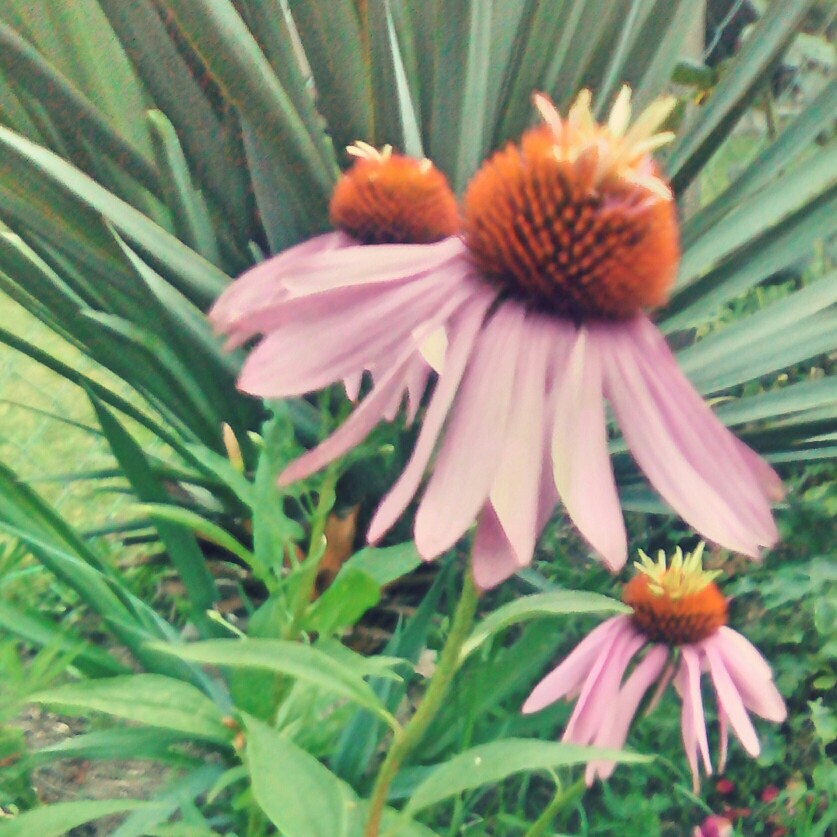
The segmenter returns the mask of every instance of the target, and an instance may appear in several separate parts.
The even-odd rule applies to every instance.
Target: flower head
[[[662,552],[655,564],[642,552],[639,573],[625,587],[622,598],[634,612],[614,617],[601,624],[555,669],[537,685],[523,706],[524,713],[537,711],[562,698],[579,697],[562,739],[567,742],[617,748],[624,745],[630,724],[651,685],[658,683],[648,711],[655,705],[671,680],[682,702],[681,731],[687,758],[697,786],[699,755],[707,774],[712,773],[701,688],[701,673],[708,671],[715,691],[720,732],[719,771],[725,764],[729,726],[752,757],[759,754],[759,744],[747,710],[775,723],[785,720],[786,707],[772,680],[771,670],[759,653],[743,636],[726,626],[726,603],[714,580],[715,573],[706,573],[701,566],[702,545],[685,558],[679,549],[668,565]],[[598,760],[587,765],[587,781],[609,777],[616,765]],[[625,677],[628,667],[635,662],[631,674]]]
[[[285,483],[308,476],[359,444],[380,420],[394,418],[406,400],[408,421],[424,410],[412,457],[372,518],[368,534],[373,543],[384,535],[420,491],[414,535],[421,556],[430,560],[452,546],[476,520],[473,573],[480,587],[495,585],[531,561],[535,540],[560,499],[584,538],[611,568],[620,568],[627,558],[626,534],[610,461],[605,399],[609,401],[637,463],[665,500],[707,539],[754,557],[778,538],[768,502],[782,493],[776,473],[721,425],[678,368],[664,340],[642,309],[664,302],[678,262],[677,226],[671,193],[649,153],[671,136],[655,132],[671,108],[669,100],[653,105],[630,124],[630,90],[622,90],[605,125],[595,125],[585,91],[563,119],[544,95],[535,99],[544,123],[487,160],[465,192],[462,235],[446,234],[456,228],[447,184],[429,164],[357,144],[357,161],[336,186],[330,214],[339,231],[317,237],[251,269],[221,297],[210,316],[235,344],[264,334],[243,368],[238,387],[263,398],[297,396],[341,380],[356,399],[362,375],[370,372],[372,387],[335,434],[291,464],[279,478]]]
[[[330,218],[333,225],[364,244],[405,243],[432,243],[457,233],[460,224],[456,199],[443,174],[427,159],[420,160],[394,153],[389,145],[380,150],[360,141],[348,148],[348,153],[355,158],[354,164],[338,181],[330,202]]]
[[[629,130],[630,90],[623,87],[606,125],[598,126],[591,116],[589,92],[583,91],[564,121],[546,96],[534,97],[545,124],[526,132],[519,143],[510,143],[491,157],[471,180],[464,201],[464,236],[470,250],[484,275],[505,291],[541,309],[577,319],[628,317],[665,302],[676,273],[679,256],[677,219],[672,195],[648,151],[673,139],[672,133],[652,133],[672,109],[673,98],[654,103]]]

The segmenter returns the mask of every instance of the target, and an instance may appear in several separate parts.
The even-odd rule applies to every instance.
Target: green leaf
[[[68,628],[56,624],[34,611],[29,611],[14,606],[9,602],[0,600],[0,625],[7,634],[17,636],[26,642],[39,646],[55,645],[74,655],[72,665],[92,677],[98,677],[124,673],[128,671],[127,667],[117,661],[105,650],[76,635]]]
[[[421,563],[414,543],[408,542],[390,547],[364,549],[349,558],[340,569],[335,579],[309,609],[305,618],[307,629],[324,634],[331,633],[337,628],[355,624],[366,611],[377,604],[380,599],[381,588],[408,573]]]
[[[741,204],[700,238],[692,242],[682,260],[677,282],[679,287],[686,287],[706,271],[757,235],[773,227],[802,206],[807,205],[837,182],[837,142],[814,155],[802,165],[791,170]]]
[[[119,133],[90,101],[75,88],[73,84],[47,61],[13,29],[0,22],[0,64],[19,85],[23,86],[36,100],[49,106],[51,116],[61,128],[62,134],[73,138],[79,134],[92,145],[154,194],[161,195],[158,175],[151,161]]]
[[[832,309],[837,301],[837,273],[832,273],[785,298],[779,300],[750,316],[735,322],[703,339],[693,346],[678,353],[678,363],[701,393],[714,392],[783,368],[812,356],[830,350],[837,336],[837,317]]]
[[[8,165],[14,160],[16,166],[26,168],[34,175],[74,195],[87,206],[108,218],[119,231],[164,267],[166,275],[186,293],[198,301],[209,305],[228,283],[228,277],[214,266],[153,222],[146,216],[112,194],[82,172],[51,152],[0,126],[0,143]]]
[[[383,707],[371,688],[364,680],[357,667],[350,662],[339,660],[317,648],[296,642],[274,639],[252,638],[244,640],[211,640],[179,646],[155,644],[155,649],[163,653],[175,655],[182,659],[209,665],[223,666],[231,668],[254,668],[278,672],[312,684],[351,700],[359,705],[371,710],[392,725],[396,725],[394,718]]]
[[[254,718],[244,716],[244,722],[247,738],[245,757],[252,785],[252,791],[256,801],[270,820],[285,837],[346,837],[351,833],[349,824],[357,802],[351,789],[311,755],[300,748],[286,737]]]
[[[48,704],[85,712],[100,712],[153,727],[172,730],[190,737],[228,745],[233,735],[223,723],[223,716],[217,705],[196,688],[179,680],[155,674],[134,674],[104,679],[67,684],[37,693],[28,699],[33,702]]]
[[[528,739],[506,739],[474,747],[435,767],[428,777],[417,786],[404,809],[405,814],[410,815],[466,791],[489,783],[493,784],[517,773],[541,770],[552,770],[558,767],[581,764],[597,759],[604,759],[621,763],[649,763],[652,757],[620,751]]]
[[[171,40],[156,9],[150,0],[133,0],[129,4],[119,0],[98,0],[138,74],[157,105],[173,123],[189,159],[194,166],[193,173],[217,205],[224,208],[226,216],[238,235],[245,238],[250,236],[244,229],[247,225],[248,207],[246,192],[246,178],[242,167],[227,156],[222,134],[222,125],[206,96]]]
[[[485,154],[487,137],[486,113],[487,109],[491,27],[493,3],[479,0],[441,0],[440,9],[444,23],[433,34],[436,41],[436,70],[429,153],[434,162],[449,174],[455,191],[461,190]]]
[[[193,536],[178,526],[159,519],[157,529],[166,546],[169,557],[176,568],[187,590],[193,609],[193,617],[197,624],[207,627],[204,615],[218,597],[214,581],[206,566],[205,559]],[[91,401],[102,429],[107,437],[114,454],[140,500],[150,503],[165,503],[169,498],[165,489],[152,470],[141,448],[111,412],[91,393]]]
[[[150,110],[148,114],[153,144],[167,205],[172,213],[175,231],[178,237],[206,259],[216,265],[221,263],[218,245],[207,207],[199,191],[193,187],[191,174],[184,152],[174,128],[165,115],[160,110]]]
[[[421,561],[414,543],[411,541],[387,547],[367,547],[354,554],[347,560],[342,569],[349,569],[361,571],[370,576],[378,585],[382,587],[394,581],[410,572],[420,565]]]
[[[229,0],[215,0],[211,5],[199,0],[163,0],[162,5],[173,14],[178,24],[217,82],[244,119],[271,151],[271,158],[278,168],[294,171],[293,179],[288,181],[302,206],[307,207],[309,220],[314,227],[321,223],[337,170],[323,134],[309,132],[256,41]]]
[[[562,590],[535,594],[514,600],[500,607],[491,613],[478,624],[464,645],[461,654],[463,660],[493,635],[515,624],[546,616],[593,613],[598,614],[614,614],[630,612],[630,609],[618,601],[599,594],[580,591]]]
[[[763,393],[721,404],[715,411],[718,418],[728,426],[732,426],[767,419],[773,419],[816,408],[837,404],[837,376],[828,378],[804,381],[785,386],[780,389]]]
[[[685,249],[719,221],[731,208],[769,183],[777,174],[790,168],[793,161],[811,145],[821,133],[831,125],[834,113],[837,109],[837,77],[829,84],[805,107],[803,111],[784,128],[777,138],[760,152],[726,190],[685,222],[681,231],[682,242]]]
[[[156,520],[169,522],[181,526],[193,533],[200,539],[221,547],[242,560],[248,566],[253,566],[254,560],[253,554],[223,528],[205,517],[191,510],[166,504],[156,503],[145,503],[138,506],[138,511],[146,513]]]
[[[194,804],[196,798],[206,793],[214,784],[225,768],[218,764],[203,764],[182,776],[178,776],[172,781],[168,782],[162,790],[154,794],[150,801],[151,807],[134,812],[117,828],[112,832],[111,837],[145,837],[156,827],[162,824],[182,808]]]
[[[65,802],[44,806],[21,814],[11,819],[4,819],[0,828],[1,837],[31,837],[36,834],[40,837],[64,837],[73,829],[97,819],[115,814],[151,807],[152,803],[127,799],[120,800],[104,800]]]
[[[69,737],[35,751],[27,757],[34,766],[67,759],[112,760],[147,759],[158,761],[182,762],[185,757],[181,754],[175,754],[170,749],[171,745],[191,739],[191,734],[156,728],[140,727],[115,727]]]
[[[814,245],[834,231],[837,206],[837,189],[832,188],[770,230],[757,233],[748,243],[721,265],[680,291],[676,289],[669,305],[661,317],[660,328],[666,333],[700,324],[712,319],[720,307],[776,272],[790,267],[801,259],[808,258]]]
[[[352,0],[291,0],[288,4],[308,61],[317,93],[317,106],[329,126],[337,152],[341,155],[344,147],[358,140],[373,141],[370,73],[365,63],[357,10]]]
[[[772,4],[746,40],[731,67],[711,95],[709,99],[681,129],[665,165],[677,194],[683,191],[736,123],[753,97],[769,76],[769,70],[788,43],[811,0],[785,0],[785,2]]]

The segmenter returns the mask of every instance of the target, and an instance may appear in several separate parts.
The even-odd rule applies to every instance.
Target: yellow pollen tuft
[[[659,551],[656,563],[643,550],[637,550],[641,560],[634,563],[634,567],[649,578],[649,589],[656,595],[666,595],[674,599],[700,592],[722,574],[720,570],[705,571],[702,567],[702,558],[705,546],[702,541],[693,552],[684,555],[681,548],[677,547],[669,565],[666,565],[666,556],[663,550]]]
[[[702,568],[703,542],[691,553],[684,554],[679,547],[668,564],[664,552],[660,551],[656,562],[640,549],[640,561],[634,563],[639,572],[623,589],[623,601],[635,610],[632,617],[636,627],[652,641],[665,643],[674,646],[697,642],[709,636],[726,623],[727,613],[726,600],[713,580],[720,575],[720,571],[707,571]]]

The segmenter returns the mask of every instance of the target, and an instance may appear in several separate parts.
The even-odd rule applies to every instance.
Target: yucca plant
[[[326,605],[308,601],[325,524],[345,462],[278,500],[272,482],[300,446],[311,447],[344,413],[345,399],[337,392],[265,407],[234,388],[243,352],[225,353],[203,315],[232,278],[257,261],[329,229],[328,200],[356,140],[430,158],[460,194],[485,157],[530,125],[532,91],[546,91],[563,110],[583,87],[592,90],[595,114],[606,114],[624,83],[642,107],[678,81],[704,85],[679,87],[681,104],[671,119],[678,138],[659,158],[680,201],[683,259],[671,301],[656,318],[697,390],[716,405],[716,414],[768,460],[783,466],[836,455],[837,383],[827,370],[805,371],[837,345],[837,286],[826,244],[837,229],[837,147],[833,140],[837,80],[830,79],[801,107],[791,108],[728,187],[706,200],[701,194],[702,176],[755,105],[773,106],[770,80],[811,5],[807,0],[772,2],[727,65],[713,72],[688,57],[687,40],[702,29],[701,4],[688,0],[118,0],[5,1],[0,16],[0,288],[126,385],[118,388],[81,373],[2,326],[0,340],[73,381],[87,393],[119,466],[86,478],[125,476],[143,505],[136,523],[154,531],[189,594],[188,617],[208,642],[197,650],[161,651],[176,635],[86,543],[4,472],[3,526],[88,605],[147,672],[138,709],[113,714],[154,726],[154,693],[193,707],[206,726],[195,732],[181,716],[168,731],[210,743],[231,773],[189,761],[191,797],[241,780],[235,728],[247,731],[250,790],[238,796],[248,835],[267,833],[268,821],[289,837],[361,833],[363,816],[352,813],[395,705],[385,666],[369,667],[330,648],[342,694],[366,707],[346,728],[331,766],[354,790],[269,727],[280,704],[284,722],[310,720],[295,702],[285,703],[274,673],[306,679],[321,657],[297,665],[285,642],[305,633],[333,634],[356,620],[389,579],[349,566]],[[218,583],[206,567],[207,541],[234,555],[267,601],[252,617],[251,633],[269,643],[241,685],[233,675],[221,686],[196,665],[243,666],[216,643],[237,629],[212,614]],[[491,766],[456,784],[465,762],[450,761],[418,788],[408,814],[529,765],[549,768],[582,757],[514,742],[469,755]],[[665,514],[667,510],[647,492],[619,437],[610,443],[624,507]],[[53,695],[52,700],[91,709],[130,705],[128,679]],[[472,650],[494,632],[534,613],[605,610],[613,604],[555,601],[513,611],[476,634]],[[123,667],[78,640],[77,668],[90,677],[125,676]],[[388,647],[392,655],[409,659],[427,635],[425,610]],[[763,306],[752,304],[767,280],[803,263],[804,278]],[[3,620],[31,643],[54,641],[54,632],[22,611]],[[330,801],[317,816],[292,803],[306,781]],[[149,743],[131,735],[97,751],[95,741],[79,742],[78,753],[124,753]],[[279,750],[302,785],[280,783],[270,760]],[[125,834],[156,826],[175,810],[166,807],[153,825],[139,817]],[[409,451],[410,434],[387,436],[399,455]],[[108,812],[103,808],[68,812],[74,823]],[[341,612],[341,590],[368,604]],[[271,692],[266,705],[240,695],[250,690]],[[144,449],[150,434],[166,451],[160,457]],[[167,740],[152,755],[174,762]],[[231,706],[249,713],[224,726]],[[299,561],[295,545],[308,539],[307,559]],[[301,744],[318,753],[316,736],[308,734]],[[360,679],[375,674],[377,697]],[[381,446],[379,438],[351,466]],[[68,827],[60,812],[49,822]]]

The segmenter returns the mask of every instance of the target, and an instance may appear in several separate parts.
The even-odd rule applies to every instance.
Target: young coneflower
[[[331,207],[332,221],[341,231],[321,236],[255,267],[222,296],[211,316],[238,343],[258,334],[266,335],[245,363],[238,386],[263,397],[296,396],[342,380],[356,396],[363,371],[370,371],[374,387],[334,435],[290,465],[281,478],[287,483],[310,474],[359,443],[381,419],[394,416],[406,394],[412,415],[434,370],[438,373],[412,457],[371,521],[369,539],[378,540],[400,516],[431,472],[416,512],[415,541],[427,560],[450,548],[475,520],[474,577],[482,588],[499,583],[531,560],[536,538],[560,498],[582,535],[613,569],[626,561],[625,531],[609,457],[604,398],[609,399],[634,458],[661,495],[705,538],[754,557],[777,539],[768,499],[781,496],[781,484],[772,470],[720,424],[678,368],[664,340],[643,311],[664,302],[678,267],[678,232],[674,201],[649,152],[671,138],[656,132],[674,103],[657,101],[630,124],[630,90],[624,88],[604,125],[593,122],[588,91],[582,92],[564,119],[544,95],[534,99],[544,122],[487,159],[466,190],[459,229],[455,200],[441,174],[429,163],[358,145],[358,160],[337,185]]]
[[[523,705],[523,713],[535,712],[562,698],[579,697],[562,738],[566,742],[620,749],[624,745],[630,724],[649,688],[658,683],[648,711],[654,707],[671,679],[682,702],[681,730],[686,755],[697,787],[700,755],[707,775],[712,772],[701,689],[701,674],[708,670],[716,697],[720,741],[719,770],[724,770],[730,726],[750,756],[759,755],[759,743],[747,710],[777,724],[787,716],[784,701],[773,683],[769,666],[756,649],[741,635],[727,626],[727,602],[713,580],[719,573],[702,570],[703,543],[689,556],[678,548],[669,566],[662,551],[656,563],[640,551],[639,573],[624,587],[623,600],[634,612],[613,617],[594,629],[557,668],[538,684]],[[606,780],[616,767],[612,762],[600,761],[588,764],[586,778],[589,785],[598,777]],[[627,679],[625,670],[642,654]]]

